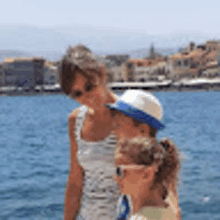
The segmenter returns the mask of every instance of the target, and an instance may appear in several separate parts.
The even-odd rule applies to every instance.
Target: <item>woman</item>
[[[172,200],[173,196],[171,191],[168,191],[168,186],[172,183],[176,183],[180,166],[177,148],[175,146],[169,139],[165,139],[159,142],[146,138],[136,138],[132,139],[126,139],[119,142],[118,147],[120,157],[116,158],[117,167],[116,168],[115,178],[119,186],[121,193],[124,194],[122,201],[128,206],[118,215],[118,220],[123,220],[127,219],[134,220],[140,219],[145,220],[174,220],[181,219],[175,214],[176,207]],[[121,163],[122,156],[124,159],[123,166]]]
[[[61,83],[64,93],[70,97],[83,105],[71,113],[69,117],[70,156],[70,168],[66,188],[64,215],[65,220],[81,219],[92,220],[97,219],[102,220],[111,220],[115,219],[116,211],[116,206],[119,195],[117,185],[113,179],[114,169],[115,136],[112,133],[112,123],[110,111],[104,106],[108,103],[114,103],[117,99],[116,95],[111,92],[106,86],[106,79],[105,68],[97,62],[89,50],[82,45],[78,45],[68,49],[66,56],[62,59],[61,70]]]

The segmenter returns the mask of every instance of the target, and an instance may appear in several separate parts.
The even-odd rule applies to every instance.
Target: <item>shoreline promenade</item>
[[[118,92],[123,92],[129,89],[140,89],[151,92],[181,92],[212,91],[220,91],[220,77],[211,79],[205,78],[200,78],[188,80],[183,80],[176,82],[171,81],[173,80],[167,80],[159,82],[125,82],[121,83],[121,82],[108,83],[108,85],[113,91]],[[63,94],[60,85],[52,85],[48,86],[45,85],[40,88],[37,85],[33,90],[28,89],[13,87],[0,87],[0,96],[24,96],[47,95],[54,95]]]

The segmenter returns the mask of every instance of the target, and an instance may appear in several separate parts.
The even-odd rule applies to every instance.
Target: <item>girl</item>
[[[118,145],[118,151],[124,159],[123,165],[121,165],[121,159],[116,158],[117,168],[116,166],[115,178],[119,186],[121,193],[124,194],[122,201],[128,208],[124,209],[118,216],[117,220],[123,220],[127,219],[134,220],[172,220],[180,219],[180,216],[177,216],[175,212],[176,208],[173,202],[175,199],[171,191],[168,191],[170,183],[177,183],[178,172],[180,167],[179,154],[176,147],[169,139],[165,139],[159,142],[146,138],[136,138],[132,139],[121,140]]]

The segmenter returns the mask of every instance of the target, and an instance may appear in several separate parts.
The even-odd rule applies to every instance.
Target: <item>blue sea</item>
[[[47,219],[59,220],[63,219],[64,197],[65,187],[68,174],[69,162],[68,115],[71,111],[79,106],[79,104],[63,95],[40,96],[30,96],[0,97],[0,166],[1,170],[0,175],[0,220],[49,220]],[[186,220],[192,220],[196,219],[203,220],[220,220],[220,104],[220,92],[161,92],[159,93],[154,93],[162,103],[164,107],[164,117],[163,121],[166,126],[165,130],[159,132],[159,138],[166,136],[171,138],[185,155],[182,165],[181,180],[179,188],[179,196],[183,219]]]

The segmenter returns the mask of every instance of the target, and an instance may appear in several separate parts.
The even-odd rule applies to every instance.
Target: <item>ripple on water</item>
[[[69,168],[68,114],[80,105],[62,95],[60,96],[11,97],[1,97],[0,114],[0,154],[2,159],[0,161],[1,172],[0,191],[0,205],[1,209],[0,216],[0,220],[16,220],[20,219],[29,220],[49,220],[47,219],[59,220],[63,220],[63,210],[65,186]],[[167,127],[158,133],[159,138],[166,136],[171,138],[176,144],[189,158],[183,161],[182,168],[180,199],[180,205],[183,215],[183,220],[199,219],[220,220],[220,170],[219,161],[220,155],[219,140],[220,128],[219,124],[220,120],[220,102],[219,93],[205,92],[198,93],[154,93],[160,99],[164,109],[164,117],[163,121]],[[203,201],[205,197],[210,199],[208,200]]]

